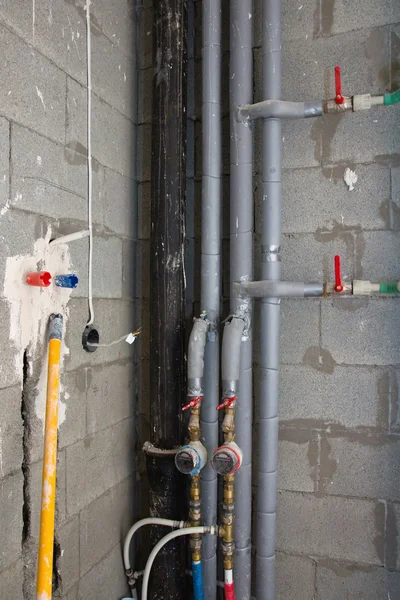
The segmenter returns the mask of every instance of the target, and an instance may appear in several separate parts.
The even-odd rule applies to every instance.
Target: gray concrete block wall
[[[0,302],[1,306],[0,429],[0,531],[3,541],[0,553],[0,597],[30,600],[34,597],[40,506],[43,435],[43,422],[36,416],[38,381],[46,339],[39,339],[36,349],[28,349],[29,368],[24,370],[18,352],[25,351],[10,340],[12,309],[3,286],[9,257],[32,254],[34,243],[51,228],[53,238],[87,227],[86,48],[86,26],[83,0],[27,3],[18,0],[14,2],[0,2],[0,41],[5,59],[0,69],[4,92],[0,120]],[[64,342],[68,351],[63,362],[60,399],[66,408],[65,419],[60,426],[57,477],[56,555],[57,583],[54,597],[75,600],[128,595],[119,543],[137,514],[135,460],[137,397],[140,388],[141,345],[122,344],[87,354],[82,350],[81,335],[88,317],[87,293],[88,247],[87,239],[69,245],[71,264],[80,280],[69,301]],[[103,342],[111,341],[141,325],[143,285],[133,258],[148,225],[143,225],[143,215],[148,215],[148,201],[138,191],[134,154],[138,118],[134,111],[136,43],[134,3],[92,1],[92,80],[94,279],[95,322]]]

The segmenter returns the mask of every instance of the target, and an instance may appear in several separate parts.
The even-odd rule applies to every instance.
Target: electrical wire
[[[87,152],[88,174],[88,220],[89,240],[88,291],[89,319],[86,326],[92,325],[95,317],[93,303],[93,241],[92,218],[92,193],[93,183],[92,160],[91,118],[92,108],[92,102],[91,95],[92,91],[91,64],[91,35],[90,8],[91,0],[86,0],[85,8],[86,12],[87,40]]]
[[[104,344],[100,343],[95,343],[87,342],[88,347],[89,346],[96,347],[110,347],[118,344],[124,341],[127,341],[128,343],[132,343],[141,332],[141,329],[138,330],[134,332],[131,332],[109,343]],[[130,340],[132,341],[128,341],[128,338],[132,339]]]
[[[217,531],[217,528],[211,527],[200,526],[198,527],[192,527],[180,529],[169,533],[160,540],[153,549],[148,558],[143,576],[142,589],[142,600],[148,600],[148,588],[150,572],[155,559],[160,550],[170,541],[175,538],[187,535],[208,533],[216,535]]]
[[[131,569],[130,556],[130,545],[133,537],[136,532],[142,527],[148,525],[154,525],[165,526],[173,528],[182,528],[186,525],[184,521],[176,521],[167,519],[148,517],[150,518],[145,518],[135,523],[130,529],[127,534],[125,539],[123,551],[125,571],[129,571]]]

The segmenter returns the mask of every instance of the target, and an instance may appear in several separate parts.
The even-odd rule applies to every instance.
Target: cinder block
[[[92,434],[109,426],[114,425],[127,418],[133,416],[134,401],[135,393],[135,382],[138,376],[137,369],[131,362],[124,364],[117,364],[88,369],[87,376],[88,380],[87,403],[87,433]]]
[[[278,552],[276,558],[277,600],[310,600],[313,596],[315,589],[314,581],[315,577],[315,563],[310,559]]]
[[[63,600],[79,600],[79,583],[76,583],[69,591],[66,595],[63,595]]]
[[[81,511],[80,516],[80,536],[81,570],[82,576],[88,572],[92,567],[103,559],[126,534],[129,528],[133,524],[134,490],[134,483],[132,478],[123,481],[114,487]]]
[[[150,67],[143,70],[139,70],[139,74],[138,109],[138,124],[151,123],[152,119],[152,103],[153,81],[154,69]]]
[[[138,183],[138,239],[150,239],[151,223],[151,182]]]
[[[322,135],[326,136],[325,141],[326,152],[324,158],[325,164],[336,163],[347,164],[376,162],[381,165],[390,165],[394,160],[392,156],[398,151],[400,135],[397,125],[400,118],[400,104],[390,107],[378,109],[374,112],[364,111],[352,114],[348,113],[339,119],[329,119],[330,125],[322,131]],[[336,120],[336,125],[332,124]]]
[[[87,158],[80,153],[53,142],[25,128],[12,125],[12,163],[13,167],[11,185],[11,203],[18,208],[59,219],[72,219],[87,221]],[[103,170],[98,163],[93,162],[93,221],[95,225],[102,225],[103,221],[102,192],[103,176]]]
[[[283,72],[282,91],[282,98],[293,101],[322,100],[335,97],[334,71],[334,66],[340,64],[342,71],[342,78],[343,94],[350,95],[364,93],[378,94],[384,92],[389,84],[389,28],[383,29],[353,31],[333,37],[319,37],[312,39],[301,39],[282,46],[282,68]],[[261,71],[256,71],[256,78],[262,82]],[[363,68],[358,68],[361,63]]]
[[[304,300],[283,300],[281,304],[281,360],[286,363],[291,363],[296,364],[300,363],[305,352],[309,346],[313,346],[318,344],[319,332],[319,301],[312,299],[306,299]],[[254,323],[254,331],[260,331],[259,321]],[[255,358],[257,360],[258,344]]]
[[[75,298],[69,301],[69,318],[66,331],[65,343],[70,352],[65,361],[65,368],[68,372],[86,367],[115,361],[125,358],[134,357],[136,343],[131,345],[123,343],[106,348],[100,348],[93,353],[88,353],[83,350],[81,340],[83,331],[88,319],[88,307],[87,300]],[[140,308],[133,303],[125,300],[108,299],[98,300],[94,299],[95,325],[99,332],[101,343],[109,343],[125,334],[127,335],[132,328],[140,326]]]
[[[383,526],[376,517],[377,505],[374,501],[333,497],[322,497],[318,498],[312,495],[285,491],[279,493],[278,502],[277,545],[278,550],[304,555],[318,556],[369,564],[381,564],[383,553],[383,545],[380,541],[383,535]]]
[[[39,539],[40,525],[41,500],[42,490],[42,478],[43,460],[39,461],[29,466],[29,481],[30,503],[31,527],[31,534],[36,543]],[[59,451],[57,456],[56,493],[56,510],[58,523],[63,523],[66,515],[66,494],[65,492],[66,472],[65,451]]]
[[[99,563],[81,579],[79,589],[79,600],[98,600],[99,597],[118,597],[116,598],[128,597],[129,591],[123,565],[122,553],[120,544],[117,544],[107,557]]]
[[[79,516],[76,516],[64,523],[61,528],[56,529],[56,538],[60,545],[61,551],[61,555],[58,562],[62,581],[62,588],[64,593],[68,592],[80,578],[80,546],[79,542],[80,524]]]
[[[2,526],[1,524],[2,538],[2,542],[0,550],[0,570],[5,569],[14,563],[21,556],[21,539],[23,524],[22,517],[23,495],[23,477],[21,471],[0,481],[0,499]],[[0,580],[4,578],[0,574]]]
[[[114,236],[101,236],[93,235],[93,293],[94,297],[105,298],[122,298],[122,240]],[[74,297],[87,297],[88,283],[88,264],[89,242],[87,238],[76,241],[70,245],[70,255],[73,268],[79,278],[79,285],[73,293]]]
[[[2,316],[0,330],[0,343],[1,347],[9,349],[4,354],[1,364],[0,371],[0,388],[7,388],[22,383],[23,369],[22,359],[20,367],[18,366],[20,351],[10,339],[10,305],[8,301],[0,299],[0,308]],[[0,246],[2,245],[0,240]]]
[[[1,142],[0,147],[0,205],[2,208],[0,211],[1,216],[4,207],[9,199],[10,190],[9,189],[9,158],[10,136],[10,124],[6,119],[0,118],[0,138]]]
[[[54,0],[50,3],[33,3],[27,4],[22,0],[15,0],[11,2],[3,2],[0,11],[1,18],[28,43],[38,50],[63,70],[70,74],[79,81],[84,82],[86,77],[86,17],[82,2],[64,2],[60,0]]]
[[[396,364],[400,361],[398,338],[398,305],[396,299],[372,299],[366,304],[362,302],[349,304],[344,299],[340,302],[334,303],[327,301],[322,303],[322,346],[331,353],[334,360],[338,363],[375,365]]]
[[[133,92],[136,88],[136,83],[134,80],[134,74],[133,61],[120,53],[114,42],[102,35],[92,36],[92,69],[93,89],[100,97],[134,122],[138,119],[135,113],[135,106],[133,102],[134,97]]]
[[[388,504],[386,510],[387,510],[386,523],[385,550],[386,548],[386,565],[392,570],[400,571],[400,540],[398,534],[400,527],[400,504]]]
[[[379,369],[372,369],[368,367],[342,367],[334,364],[329,356],[319,353],[317,348],[315,355],[315,364],[311,366],[300,366],[282,365],[281,370],[280,401],[280,419],[283,424],[292,427],[315,427],[319,429],[329,426],[341,429],[370,428],[383,428],[387,426],[388,387],[385,383],[385,373]],[[307,354],[306,360],[311,359],[311,353]]]
[[[366,566],[348,565],[328,560],[318,561],[317,572],[317,593],[316,600],[336,600],[340,598],[359,598],[363,600],[374,600],[392,597],[386,595],[386,582],[388,573],[385,569],[376,567]]]
[[[343,180],[345,166],[341,167],[285,170],[282,175],[282,209],[283,229],[284,233],[298,233],[313,232],[322,228],[330,229],[336,224],[342,224],[344,232],[347,227],[361,227],[365,229],[386,229],[389,223],[388,210],[390,195],[390,169],[375,165],[360,165],[355,169],[359,179],[354,189],[351,193]],[[255,191],[256,214],[260,215],[262,196],[262,187],[258,184]],[[260,218],[255,218],[256,233],[261,233],[261,223]]]
[[[392,0],[383,0],[379,4],[371,0],[357,0],[349,4],[344,0],[337,0],[333,6],[332,15],[332,24],[330,30],[326,33],[333,34],[360,29],[365,29],[369,27],[377,27],[392,23],[400,22],[400,5],[396,2]]]
[[[67,448],[67,479],[68,483],[67,496],[67,509],[69,517],[75,514],[109,489],[130,475],[134,468],[134,434],[133,423],[130,418],[120,423],[90,436]]]
[[[23,432],[21,413],[21,403],[22,401],[20,385],[14,387],[0,390],[0,412],[1,450],[0,477],[2,478],[20,469],[22,464],[23,456],[22,438]]]
[[[63,448],[72,444],[79,440],[84,438],[86,434],[86,407],[87,385],[87,372],[85,368],[78,371],[68,372],[62,373],[61,382],[62,387],[61,398],[66,408],[65,419],[59,428],[59,447]]]
[[[327,436],[325,456],[321,456],[321,471],[329,471],[329,481],[325,487],[325,491],[329,494],[391,500],[400,501],[400,490],[398,484],[400,473],[400,440],[393,437],[387,438],[379,436],[375,437],[362,433],[353,433],[337,437],[333,434]]]
[[[136,245],[136,255],[135,259],[137,271],[135,275],[135,296],[139,298],[149,298],[150,296],[151,275],[150,270],[150,241],[146,240],[141,240]],[[134,263],[126,265],[128,269],[133,267]]]
[[[136,183],[114,171],[105,168],[104,187],[104,227],[108,230],[129,238],[137,239],[137,196]]]
[[[114,6],[106,0],[97,0],[95,5],[91,5],[91,17],[93,29],[101,31],[109,38],[122,54],[129,56],[135,53],[134,43],[135,27],[135,2],[122,2]],[[83,6],[84,2],[80,0],[79,4]]]
[[[365,252],[362,260],[363,268],[363,278],[372,281],[380,282],[383,281],[400,281],[400,267],[396,259],[400,252],[400,232],[366,232],[363,237],[365,245]]]
[[[92,100],[92,147],[93,157],[102,164],[128,177],[132,176],[134,165],[132,160],[133,150],[136,146],[135,137],[135,128],[132,122],[112,107],[101,100],[93,93]],[[84,158],[87,154],[87,96],[85,88],[70,78],[67,78],[67,111],[66,142],[67,148],[78,151]]]
[[[292,429],[289,435],[287,431],[282,435],[279,444],[278,486],[278,490],[287,490],[307,492],[314,492],[315,486],[314,482],[315,478],[315,465],[311,464],[310,454],[312,441],[306,440],[304,435],[296,436],[296,433]]]
[[[393,168],[391,171],[392,193],[391,218],[391,227],[396,230],[400,230],[400,168]]]
[[[65,74],[40,54],[32,51],[31,47],[23,42],[2,25],[0,31],[0,50],[2,55],[7,57],[7,63],[2,72],[2,87],[4,91],[2,106],[2,114],[6,117],[25,125],[59,142],[64,142],[65,128],[65,91],[66,85]]]
[[[314,234],[289,234],[282,237],[281,255],[282,261],[282,279],[289,281],[298,281],[323,283],[334,279],[334,255],[339,254],[342,260],[342,275],[345,282],[353,279],[355,251],[357,230],[350,231],[339,227],[327,229],[326,234],[320,230]]]
[[[23,568],[22,561],[19,560],[8,568],[0,573],[0,597],[5,599],[9,597],[15,600],[24,600],[23,589]]]

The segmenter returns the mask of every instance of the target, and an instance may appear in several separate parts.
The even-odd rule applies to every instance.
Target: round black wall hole
[[[82,343],[83,349],[87,352],[92,352],[96,351],[97,347],[90,344],[99,344],[99,331],[94,328],[88,325],[84,330],[82,337]]]

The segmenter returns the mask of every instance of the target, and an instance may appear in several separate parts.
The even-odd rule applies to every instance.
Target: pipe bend
[[[234,282],[232,287],[234,295],[238,297],[267,298],[314,297],[318,297],[323,295],[323,283],[317,283],[292,282],[269,280],[264,280],[266,281]]]
[[[278,100],[266,100],[258,103],[245,105],[237,107],[237,120],[240,122],[252,120],[274,118],[297,119],[301,119],[321,116],[323,113],[323,106],[322,101],[298,102],[293,102]]]

